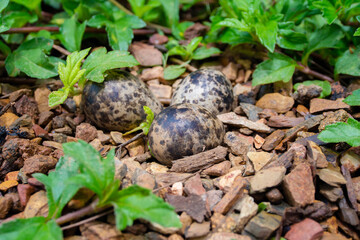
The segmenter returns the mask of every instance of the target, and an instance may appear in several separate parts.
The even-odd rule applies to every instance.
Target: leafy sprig
[[[134,185],[119,191],[120,181],[115,179],[115,168],[114,157],[115,153],[113,149],[107,154],[106,158],[102,158],[100,154],[89,144],[79,139],[79,142],[63,143],[64,156],[59,161],[55,170],[47,176],[43,174],[33,174],[37,179],[45,185],[47,193],[49,209],[49,213],[47,217],[36,217],[25,219],[19,219],[0,225],[0,238],[9,240],[18,239],[51,239],[58,240],[62,239],[62,233],[60,228],[56,222],[59,218],[64,207],[72,198],[81,187],[88,188],[96,194],[98,199],[94,212],[105,207],[114,207],[116,223],[117,229],[122,230],[132,224],[135,219],[142,218],[152,222],[157,223],[166,227],[182,227],[178,216],[174,211],[174,209],[160,198],[152,194],[150,190]]]
[[[92,52],[86,59],[81,67],[82,62],[89,52],[90,48],[78,52],[77,50],[67,57],[66,64],[59,63],[58,68],[60,80],[63,82],[64,87],[58,90],[53,92],[49,95],[49,106],[52,107],[63,103],[69,95],[75,95],[81,91],[85,83],[86,79],[100,83],[104,81],[104,75],[105,71],[112,69],[126,67],[131,67],[139,64],[134,57],[127,52],[115,50],[113,51],[107,52],[105,48],[100,48]],[[78,83],[78,89],[74,85]]]
[[[151,126],[152,123],[154,119],[154,114],[152,110],[148,107],[147,106],[143,106],[144,112],[147,114],[145,122],[143,122],[137,127],[129,131],[124,134],[123,135],[123,136],[136,132],[140,130],[142,130],[145,135],[147,135]]]
[[[188,45],[184,46],[179,44],[177,41],[173,41],[174,46],[172,46],[166,54],[164,64],[168,58],[168,57],[177,55],[182,57],[185,62],[179,65],[173,65],[169,66],[164,69],[164,77],[166,80],[170,80],[174,79],[178,77],[186,71],[185,66],[191,62],[191,60],[199,60],[207,58],[215,54],[222,53],[219,49],[214,47],[208,48],[205,46],[198,47],[202,41],[204,37],[195,37],[190,41]]]

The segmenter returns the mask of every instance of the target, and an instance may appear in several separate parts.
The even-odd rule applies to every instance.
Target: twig
[[[59,32],[59,27],[43,26],[29,26],[31,27],[12,28],[7,31],[0,33],[3,34],[22,33],[27,33],[38,32],[42,30],[45,30],[51,32]],[[133,34],[136,35],[146,35],[155,33],[157,31],[150,29],[133,29]],[[86,27],[85,32],[90,33],[106,33],[105,29],[100,28],[100,29],[88,27]]]
[[[327,82],[333,83],[334,81],[333,79],[325,75],[310,69],[308,66],[305,66],[299,62],[296,64],[298,64],[297,69],[302,72],[306,74],[308,74],[318,78],[322,80],[329,81]]]
[[[139,139],[144,136],[145,136],[143,132],[142,132],[138,134],[124,143],[121,144],[116,152],[116,157],[119,159],[121,159],[121,154],[122,148],[131,143]]]
[[[114,211],[112,208],[111,210],[101,213],[91,217],[75,223],[62,227],[61,229],[64,230],[70,229],[75,227],[79,226],[88,222],[90,222],[99,218],[113,212]]]
[[[61,53],[67,56],[71,54],[71,52],[70,52],[58,45],[54,44],[53,43],[53,48],[60,52]]]
[[[98,201],[96,200],[86,207],[83,208],[77,211],[69,213],[60,217],[61,218],[56,219],[56,223],[59,225],[78,219],[87,215],[88,215],[102,211],[110,207],[110,206],[101,207],[101,208],[96,207]]]
[[[188,70],[192,72],[197,71],[195,70],[199,70],[198,69],[194,67],[189,64],[184,64],[186,62],[184,62],[180,60],[175,58],[172,58],[170,59],[172,62],[182,65],[183,63],[186,68]]]
[[[15,102],[11,102],[9,103],[2,108],[0,112],[0,116],[2,116],[9,108],[15,104]]]

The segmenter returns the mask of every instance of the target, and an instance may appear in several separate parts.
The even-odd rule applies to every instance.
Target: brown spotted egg
[[[187,103],[199,105],[207,109],[216,115],[221,113],[225,113],[231,111],[233,107],[234,99],[232,86],[230,82],[223,73],[217,70],[211,69],[200,69],[193,72],[183,79],[180,82],[178,86],[174,92],[172,97],[171,104]]]
[[[83,92],[82,98],[83,108],[86,115],[94,124],[100,128],[108,130],[127,131],[136,127],[147,118],[143,108],[145,105],[152,109],[155,115],[159,113],[162,109],[162,105],[142,81],[133,75],[127,72],[118,70],[107,71],[107,75],[103,83],[87,82]]]
[[[177,104],[168,107],[159,113],[155,118],[150,128],[148,135],[150,149],[157,160],[166,165],[171,165],[172,161],[182,158],[186,156],[190,156],[216,147],[222,143],[225,132],[222,122],[213,114],[206,109],[200,106],[191,104]]]

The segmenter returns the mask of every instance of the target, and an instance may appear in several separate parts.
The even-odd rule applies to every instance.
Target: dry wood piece
[[[214,212],[217,212],[222,214],[226,214],[231,208],[240,198],[243,194],[243,192],[246,186],[247,185],[245,180],[240,176],[238,176],[234,181],[234,183],[230,189],[220,201],[213,209]]]
[[[357,211],[359,211],[358,207],[357,202],[356,196],[352,179],[349,171],[347,167],[343,165],[342,164],[341,169],[342,173],[344,177],[346,180],[346,187],[349,200],[352,207],[354,209]]]
[[[200,169],[204,168],[209,167],[214,164],[218,163],[225,160],[225,157],[227,153],[227,148],[225,147],[219,146],[215,148],[192,156],[187,157],[174,161],[173,160],[173,165],[170,171],[177,172],[183,172],[185,173],[194,172]]]

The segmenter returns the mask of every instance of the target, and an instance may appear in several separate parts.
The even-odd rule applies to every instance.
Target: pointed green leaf
[[[58,218],[61,214],[62,211],[65,206],[72,198],[76,193],[80,187],[80,186],[73,183],[69,181],[70,178],[78,174],[78,170],[79,168],[77,163],[73,158],[61,157],[57,163],[55,171],[51,172],[47,175],[39,173],[33,174],[34,177],[45,185],[46,190],[47,194],[49,208],[49,212],[48,216],[51,217]]]
[[[316,1],[312,2],[312,5],[320,9],[321,10],[324,17],[327,21],[329,25],[330,24],[334,22],[337,19],[338,13],[340,9],[337,9],[330,1],[326,0],[322,0],[320,1]]]
[[[253,74],[253,78],[252,83],[253,86],[272,83],[279,81],[288,82],[292,77],[295,70],[296,62],[291,58],[287,56],[277,53],[268,55],[271,58],[257,65],[256,69]]]
[[[250,27],[246,24],[244,20],[241,20],[241,21],[235,18],[227,18],[221,21],[216,24],[217,26],[233,28],[243,31],[248,32],[250,31]]]
[[[85,61],[82,68],[86,70],[85,75],[88,79],[92,81],[101,83],[104,79],[104,75],[105,71],[116,68],[131,67],[139,64],[134,57],[127,52],[123,51],[118,51],[118,50],[107,52],[106,48],[99,48],[90,54],[88,58]]]
[[[49,63],[49,59],[41,49],[34,49],[30,50],[24,50],[18,53],[15,60],[15,67],[26,74],[31,77],[42,79],[50,78],[58,75],[55,66]]]
[[[140,218],[159,224],[165,227],[174,227],[179,228],[181,227],[181,223],[178,216],[174,211],[173,207],[166,203],[160,198],[153,194],[152,194],[150,190],[134,185],[120,191],[112,197],[109,201],[114,207],[115,213],[116,225],[119,230],[122,230],[126,227],[132,225],[134,220]]]
[[[9,0],[2,0],[0,3],[0,13],[6,8],[9,3]]]
[[[221,51],[217,48],[213,47],[209,48],[207,48],[204,46],[195,50],[194,54],[193,55],[192,59],[197,60],[201,60],[212,56],[212,55],[221,53]]]
[[[354,147],[355,147],[360,145],[360,123],[354,119],[350,118],[349,118],[347,122],[348,123],[340,122],[326,126],[324,130],[318,135],[318,139],[325,142],[332,143],[345,142]]]
[[[187,69],[181,66],[176,65],[172,65],[167,67],[164,69],[164,79],[169,80],[175,79],[182,75],[186,70]]]
[[[89,144],[81,140],[77,142],[65,143],[63,146],[64,155],[73,158],[79,165],[80,173],[72,178],[73,182],[88,188],[97,194],[101,201],[107,193],[108,190],[113,184],[115,172],[114,171],[114,149],[109,152],[106,158],[102,158],[99,152],[96,150]]]
[[[360,76],[360,48],[356,48],[353,52],[350,52],[350,50],[345,51],[343,55],[337,59],[335,66],[335,73],[340,74],[346,74],[354,76]]]
[[[69,94],[69,88],[63,89],[65,88],[63,88],[56,91],[54,91],[49,94],[49,98],[48,103],[50,107],[53,107],[61,104],[64,103],[67,98]]]
[[[71,52],[78,51],[81,49],[81,44],[84,32],[85,32],[86,22],[83,22],[81,25],[74,16],[73,18],[66,19],[62,25],[61,24],[60,31],[61,35],[59,37],[60,40],[67,50]]]
[[[12,0],[10,1],[15,2],[19,4],[24,6],[30,10],[34,10],[38,8],[40,8],[40,6],[41,0]]]
[[[360,106],[360,89],[358,89],[354,91],[353,90],[352,94],[347,97],[343,100],[344,102],[351,106]]]
[[[195,37],[195,39],[194,37],[186,47],[186,50],[189,55],[191,55],[195,50],[198,46],[202,40],[204,38],[200,37]]]
[[[273,20],[270,20],[263,23],[264,22],[258,22],[255,24],[255,28],[257,36],[259,37],[260,41],[271,53],[274,52],[276,40],[277,35],[278,25],[277,21]]]
[[[4,223],[0,225],[0,239],[13,240],[32,240],[36,239],[57,240],[63,240],[61,228],[60,228],[53,219],[47,223],[45,217],[32,217],[34,218],[22,219],[18,219],[8,222]]]
[[[326,25],[319,29],[311,33],[307,43],[309,43],[304,51],[302,61],[303,64],[306,65],[309,57],[311,53],[317,50],[325,48],[336,48],[338,45],[340,41],[344,36],[344,34],[342,30],[338,25],[333,24],[331,25]]]

